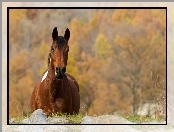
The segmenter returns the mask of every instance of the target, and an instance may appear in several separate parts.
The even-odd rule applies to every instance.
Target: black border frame
[[[167,125],[167,7],[7,7],[7,125]],[[165,9],[166,11],[166,124],[10,124],[9,121],[9,10],[12,9]]]

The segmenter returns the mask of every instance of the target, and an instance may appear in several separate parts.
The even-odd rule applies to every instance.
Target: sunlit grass
[[[83,118],[84,117],[87,115],[83,114],[79,113],[81,114],[76,115],[78,114],[69,115],[63,114],[52,114],[51,117],[58,118],[63,118],[67,120],[72,124],[80,124]]]
[[[54,118],[61,118],[65,119],[69,121],[69,124],[80,124],[82,121],[83,117],[87,116],[84,114],[79,113],[81,114],[76,115],[78,114],[71,115],[63,114],[53,114],[49,117]],[[30,117],[31,115],[31,113],[29,113],[25,116],[20,116],[10,119],[10,124],[24,124],[21,122],[25,119]]]
[[[159,122],[157,123],[163,122],[166,120],[162,118],[155,118],[157,119],[147,116],[142,117],[138,116],[130,116],[118,115],[121,117],[129,121],[134,123],[141,124],[147,123],[147,124],[154,121],[155,122]],[[78,115],[76,114],[71,115],[63,114],[53,114],[48,117],[55,118],[64,119],[70,122],[67,123],[69,124],[81,124],[82,121],[85,116],[88,116],[85,114],[79,113]],[[24,124],[21,122],[25,119],[30,117],[31,115],[30,111],[29,113],[26,114],[26,116],[20,116],[10,119],[10,124]],[[91,116],[94,117],[98,117],[95,115]]]
[[[10,124],[22,124],[22,121],[25,119],[30,117],[32,115],[30,114],[32,113],[28,112],[25,117],[24,115],[22,116],[18,116],[14,118],[11,118],[10,120]]]
[[[152,122],[152,121],[161,122],[166,121],[164,119],[160,118],[155,119],[151,117],[147,116],[142,117],[138,116],[123,116],[124,119],[125,117],[125,119],[134,123],[138,123],[138,124]]]

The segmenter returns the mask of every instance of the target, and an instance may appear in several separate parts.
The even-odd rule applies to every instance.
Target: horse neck
[[[47,82],[49,82],[49,84],[53,83],[57,82],[55,83],[61,84],[59,82],[61,81],[57,81],[55,77],[55,69],[53,68],[49,65],[48,72],[48,74],[46,78],[47,78]]]

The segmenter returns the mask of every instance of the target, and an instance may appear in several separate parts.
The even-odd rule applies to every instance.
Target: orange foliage
[[[93,10],[91,14],[79,16],[77,12],[74,11],[70,12],[66,10],[39,10],[31,12],[27,10],[10,10],[10,68],[10,117],[16,116],[22,113],[22,111],[27,112],[29,108],[29,102],[32,90],[44,71],[47,67],[47,59],[50,48],[52,42],[51,37],[52,29],[56,26],[61,23],[58,28],[60,35],[62,35],[64,30],[68,27],[71,33],[69,43],[70,48],[67,68],[67,72],[73,75],[77,80],[80,86],[81,104],[81,112],[90,114],[90,115],[117,112],[121,114],[131,115],[133,107],[137,108],[142,103],[150,101],[158,101],[163,99],[163,103],[165,102],[164,95],[165,97],[166,57],[166,22],[165,24],[166,14],[165,10],[154,9],[150,10],[136,9],[118,9],[114,10]],[[149,85],[156,81],[150,77],[152,71],[154,78],[159,77],[158,81],[155,83],[160,84],[153,93]],[[32,23],[28,18],[33,19]],[[159,95],[160,91],[163,95]],[[152,99],[154,96],[156,100]],[[87,16],[89,18],[83,18]]]

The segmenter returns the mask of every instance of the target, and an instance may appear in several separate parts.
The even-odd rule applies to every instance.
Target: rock
[[[71,123],[67,120],[62,118],[49,117],[47,119],[47,116],[43,113],[42,109],[37,109],[39,110],[34,111],[30,117],[25,119],[20,123],[25,124],[68,124]]]
[[[44,114],[42,109],[37,109],[39,110],[34,111],[30,117],[26,119],[25,118],[22,122],[22,124],[47,124],[46,120],[47,118],[48,117]]]
[[[48,117],[46,121],[48,125],[49,124],[69,124],[71,123],[67,120],[62,118],[56,118]]]
[[[130,124],[134,124],[120,117],[116,114],[114,115],[104,115],[96,117],[89,116],[85,116],[82,120],[81,125],[14,125],[6,126],[2,127],[2,131],[5,132],[45,132],[50,131],[69,132],[89,132],[87,131],[96,132],[106,132],[104,131],[110,132],[115,131],[128,132],[126,131],[133,132],[150,131],[152,130],[157,132],[161,132],[167,129],[167,132],[172,132],[174,131],[173,124],[166,126],[164,125],[159,128],[161,129],[157,129],[160,127],[154,125],[155,127],[144,126],[136,125],[127,125]],[[28,124],[70,124],[72,123],[67,120],[62,118],[56,118],[48,117],[48,119],[41,109],[37,109],[39,110],[34,111],[30,117],[26,119],[23,120],[21,124],[23,123]],[[82,125],[85,124],[128,124],[126,125],[96,125]],[[150,122],[147,124],[151,124],[155,123],[156,125],[156,122]],[[13,120],[15,119],[11,119],[11,122],[15,121]],[[147,123],[143,123],[141,124],[145,124]]]

